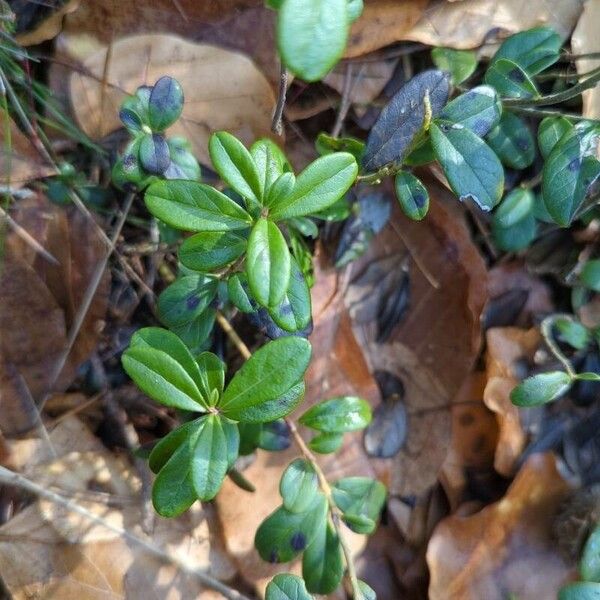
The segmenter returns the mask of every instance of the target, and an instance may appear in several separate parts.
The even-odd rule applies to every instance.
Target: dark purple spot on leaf
[[[424,194],[420,193],[416,193],[413,197],[415,204],[418,208],[422,208],[425,204],[426,202],[426,198]]]
[[[269,562],[272,563],[277,563],[278,561],[278,553],[276,549],[273,549],[270,554],[269,557]]]
[[[529,140],[525,138],[517,138],[516,140],[516,144],[519,149],[523,151],[527,151],[530,147]]]
[[[193,294],[195,295],[190,296],[187,298],[186,305],[189,310],[193,310],[198,307],[200,303],[200,299],[197,295]]]
[[[577,171],[580,167],[581,163],[580,159],[578,158],[579,157],[575,158],[569,163],[568,168],[569,171],[573,172]]]
[[[290,538],[290,544],[293,550],[298,551],[303,550],[306,546],[306,539],[305,535],[301,532],[297,532]]]
[[[513,81],[518,83],[522,83],[526,80],[525,79],[523,72],[519,69],[512,69],[508,74],[508,78]]]

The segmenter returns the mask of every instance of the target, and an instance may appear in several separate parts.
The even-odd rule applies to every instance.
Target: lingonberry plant
[[[260,525],[254,543],[264,561],[289,562],[301,554],[303,578],[279,574],[267,587],[268,600],[311,598],[310,593],[327,594],[339,587],[346,567],[354,598],[374,598],[374,592],[358,579],[344,537],[344,526],[364,535],[374,531],[387,494],[381,482],[355,476],[329,483],[313,453],[333,453],[341,447],[344,433],[363,429],[371,419],[370,405],[355,396],[326,399],[305,411],[298,423],[316,432],[306,445],[290,415],[301,403],[305,390],[304,377],[310,361],[312,259],[307,239],[319,236],[319,221],[346,219],[350,213],[347,193],[353,185],[375,185],[392,176],[399,204],[409,218],[425,219],[430,204],[427,189],[412,170],[436,161],[455,195],[492,214],[492,235],[497,248],[513,252],[529,245],[541,229],[584,221],[596,208],[596,199],[589,192],[600,173],[597,149],[599,125],[578,116],[538,108],[571,99],[600,80],[600,68],[575,85],[544,95],[538,90],[548,81],[560,86],[566,81],[543,72],[561,59],[561,39],[552,30],[542,27],[508,37],[484,69],[479,66],[475,53],[438,48],[431,53],[436,69],[427,70],[408,81],[384,108],[366,140],[319,135],[316,145],[319,157],[296,176],[282,149],[270,139],[259,139],[249,149],[228,132],[213,133],[208,144],[212,166],[223,182],[222,191],[200,181],[200,168],[185,140],[165,138],[165,130],[178,119],[183,108],[183,90],[173,78],[163,77],[153,86],[144,86],[124,101],[120,115],[133,139],[112,171],[115,184],[143,191],[149,213],[168,227],[192,233],[179,246],[180,273],[158,300],[158,316],[166,328],[150,327],[136,332],[122,358],[124,368],[140,389],[160,403],[183,411],[184,423],[156,444],[150,455],[150,467],[156,474],[152,501],[160,515],[176,517],[197,501],[214,499],[228,473],[239,485],[251,486],[235,468],[237,457],[260,448],[273,451],[288,447],[292,435],[302,455],[287,467],[280,482],[281,506]],[[278,10],[278,40],[285,66],[307,80],[319,79],[333,64],[343,51],[349,22],[361,13],[361,1],[273,0],[267,3]],[[553,339],[555,333],[576,349],[595,337],[571,316],[555,315],[544,321],[543,332],[566,371],[541,374],[524,382],[512,395],[515,402],[527,406],[555,398],[577,379],[600,379],[596,374],[576,373]],[[227,382],[225,363],[208,349],[216,320],[246,361]],[[232,327],[227,316],[240,311],[270,339],[252,355]],[[582,285],[599,289],[599,262],[591,261],[580,274]],[[311,36],[326,36],[332,34],[324,50]],[[530,127],[538,122],[538,150]]]

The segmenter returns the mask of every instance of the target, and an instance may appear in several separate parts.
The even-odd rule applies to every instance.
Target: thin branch
[[[567,113],[557,110],[532,108],[510,105],[502,107],[507,110],[528,116],[537,117],[557,117],[561,116],[573,121],[585,121],[600,124],[600,120],[585,117],[579,114],[571,113]]]
[[[285,107],[288,83],[288,73],[286,68],[282,61],[280,68],[280,76],[278,96],[277,102],[272,121],[271,130],[278,135],[283,135],[283,127],[282,123],[283,113]]]
[[[331,135],[335,138],[339,137],[343,124],[351,105],[352,78],[353,64],[348,62],[345,68],[344,82],[343,87],[340,106],[337,115],[336,120]]]
[[[541,324],[540,329],[545,342],[554,356],[561,362],[569,376],[573,378],[575,377],[576,373],[570,361],[562,352],[554,340],[552,329],[555,322],[559,317],[573,321],[573,316],[566,314],[554,314],[544,319]]]
[[[126,530],[109,522],[94,514],[71,499],[43,487],[18,473],[4,467],[0,465],[0,482],[6,485],[18,487],[42,498],[64,507],[69,510],[82,516],[90,521],[107,529],[159,559],[174,565],[182,571],[194,576],[204,585],[219,592],[229,600],[250,600],[248,597],[233,589],[201,570],[191,566],[183,559],[155,545],[151,542],[132,534]]]

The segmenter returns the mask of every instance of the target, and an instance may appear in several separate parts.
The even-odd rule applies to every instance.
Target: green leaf
[[[461,201],[470,197],[484,210],[489,210],[497,204],[501,197],[504,185],[504,174],[502,166],[495,154],[481,139],[468,129],[448,122],[436,122],[432,123],[430,128],[431,138],[436,157],[440,163],[451,188]]]
[[[228,293],[229,299],[241,312],[250,313],[255,311],[256,307],[249,293],[249,288],[247,276],[243,273],[236,273],[228,278]]]
[[[363,596],[362,600],[377,600],[377,596],[374,590],[367,584],[363,581],[359,579],[358,584],[360,589]]]
[[[235,420],[250,422],[261,423],[269,422],[287,415],[295,409],[303,399],[305,391],[305,385],[303,381],[300,381],[295,384],[286,392],[277,398],[257,405],[239,409],[235,411],[234,416]]]
[[[445,106],[440,114],[440,118],[468,128],[479,137],[486,135],[500,120],[502,112],[502,106],[495,89],[487,85],[480,85],[460,95]]]
[[[366,427],[371,420],[372,415],[370,406],[366,401],[360,398],[351,396],[338,397],[321,402],[311,408],[302,415],[300,422],[304,425],[316,430],[331,433],[340,433],[358,430]]]
[[[529,189],[521,188],[515,188],[506,195],[494,213],[494,221],[499,227],[508,228],[518,223],[531,214],[533,210],[534,194]]]
[[[149,173],[157,175],[161,175],[165,173],[169,166],[170,160],[169,148],[165,139],[161,134],[146,134],[141,137],[139,149],[139,158],[142,168]]]
[[[175,79],[168,76],[162,76],[155,84],[152,88],[148,102],[148,120],[150,128],[154,131],[162,131],[177,121],[183,109],[184,99],[183,91],[179,82]]]
[[[422,220],[427,214],[429,207],[429,195],[427,190],[420,180],[411,173],[406,171],[401,171],[396,175],[394,183],[396,196],[404,213],[411,219],[417,221]]]
[[[214,278],[201,275],[188,275],[178,279],[164,290],[159,296],[157,306],[160,319],[167,327],[172,328],[187,324],[197,318],[210,304],[216,296],[218,280]]]
[[[363,0],[347,0],[348,12],[348,19],[351,24],[358,19],[361,15],[363,11],[364,7]]]
[[[208,272],[228,266],[240,257],[246,249],[247,243],[246,238],[234,232],[216,232],[208,231],[195,234],[184,241],[179,250],[179,258],[183,265],[191,269],[202,272]]]
[[[547,159],[553,149],[562,137],[569,131],[573,129],[573,125],[567,118],[560,116],[555,117],[546,117],[540,122],[538,130],[538,145],[543,158]]]
[[[331,136],[326,133],[322,132],[318,134],[315,144],[317,152],[322,156],[336,152],[347,152],[353,155],[356,159],[357,163],[361,162],[365,149],[365,143],[357,138],[347,137],[342,137],[340,138]]]
[[[555,63],[558,59],[562,42],[560,36],[549,27],[537,27],[512,35],[504,41],[492,59],[491,64],[495,63],[501,59],[509,59],[516,63],[530,75],[535,75]]]
[[[149,459],[149,467],[153,473],[158,473],[164,466],[179,447],[191,437],[195,437],[197,431],[201,425],[201,418],[183,424],[172,431],[164,437],[155,445],[150,454]]]
[[[238,139],[225,131],[213,133],[209,141],[209,152],[214,168],[224,181],[243,197],[260,204],[264,193],[264,185],[259,176],[257,168],[250,153]]]
[[[341,582],[344,570],[340,542],[338,537],[331,524],[324,520],[320,525],[314,539],[304,552],[302,560],[302,572],[308,591],[319,594],[330,594],[338,588]]]
[[[579,566],[579,570],[582,580],[590,582],[600,582],[600,526],[596,525],[595,529],[591,533],[587,539],[584,546]]]
[[[311,347],[306,339],[295,337],[286,337],[269,342],[253,354],[251,358],[242,365],[227,387],[219,404],[221,411],[230,418],[237,421],[241,420],[250,421],[253,411],[260,413],[260,405],[278,400],[296,386],[303,377],[310,361]],[[279,414],[265,421],[276,419],[284,415]],[[284,409],[288,407],[284,404]]]
[[[192,151],[192,146],[189,141],[181,137],[174,137],[167,140],[171,162],[164,174],[165,179],[200,180],[201,174],[201,169]]]
[[[292,192],[283,203],[278,204],[270,210],[269,217],[274,220],[278,220],[306,215],[324,210],[333,204],[343,196],[353,184],[358,173],[358,166],[355,159],[351,154],[340,152],[320,157],[308,166],[298,177]]]
[[[269,451],[280,451],[288,448],[291,444],[290,437],[290,431],[286,422],[282,419],[278,419],[278,420],[261,424],[259,435],[258,433],[257,446],[262,449]]]
[[[207,185],[193,181],[175,180],[153,182],[147,189],[145,195],[145,202],[148,209],[153,215],[175,228],[187,231],[227,231],[248,228],[252,222],[252,218],[242,207],[222,193]]]
[[[558,595],[558,600],[600,600],[600,584],[593,582],[576,582],[568,584],[561,588]]]
[[[267,586],[266,591],[265,600],[315,600],[307,591],[303,579],[297,576],[285,573],[287,574],[277,574]]]
[[[310,290],[302,273],[296,261],[292,257],[289,284],[282,301],[277,307],[268,309],[269,314],[276,324],[284,330],[290,332],[302,331],[310,324],[312,315]]]
[[[586,262],[581,272],[580,277],[581,280],[586,287],[597,292],[600,292],[600,259],[593,259]]]
[[[487,136],[486,140],[488,144],[506,166],[516,169],[523,169],[531,165],[535,158],[535,145],[533,137],[526,123],[519,117],[513,113],[505,112],[502,116],[499,124],[491,130]]]
[[[308,82],[319,80],[332,68],[342,55],[345,48],[349,25],[348,10],[348,0],[329,0],[325,3],[321,0],[284,0],[279,11],[277,27],[277,40],[279,53],[288,69],[296,75]]]
[[[439,69],[450,73],[452,82],[455,86],[461,84],[473,74],[477,66],[478,60],[475,52],[467,50],[458,50],[438,47],[431,50],[431,56],[434,64]]]
[[[306,511],[314,501],[319,491],[317,474],[311,464],[307,461],[303,459],[297,459],[288,465],[284,472],[280,481],[279,490],[283,500],[283,506],[289,511],[295,513],[301,513]]]
[[[428,136],[423,139],[422,143],[418,144],[403,161],[403,164],[408,167],[421,166],[435,161],[435,155],[430,137]]]
[[[512,61],[507,59],[500,59],[490,65],[485,75],[485,83],[495,88],[502,97],[517,98],[536,98],[540,96],[536,86],[529,76],[519,65]]]
[[[436,70],[428,70],[410,79],[392,98],[389,103],[385,106],[369,134],[362,164],[365,171],[375,171],[389,163],[401,163],[419,143],[424,134],[425,106],[425,97],[429,96],[432,117],[436,117],[445,105],[449,94],[449,74]]]
[[[590,381],[595,382],[600,381],[600,376],[598,373],[590,372],[582,372],[584,373],[579,373],[574,376],[575,380]]]
[[[246,260],[246,272],[250,289],[254,298],[264,307],[276,306],[283,301],[290,280],[291,264],[291,258],[286,241],[277,225],[271,221],[262,218],[257,221],[252,230],[249,239]]]
[[[191,459],[191,474],[193,486],[198,498],[202,501],[207,501],[213,499],[219,490],[226,475],[228,464],[228,445],[227,440],[220,417],[214,413],[204,417],[204,422],[199,432],[193,448]]]
[[[211,400],[214,395],[213,393],[216,389],[219,398],[224,390],[225,370],[225,364],[214,354],[210,352],[202,352],[196,359],[200,372],[200,389],[205,397],[209,399],[209,405],[213,406],[215,405]]]
[[[183,442],[160,470],[154,482],[152,493],[152,502],[157,513],[164,517],[175,517],[180,515],[184,512],[198,499],[193,486],[190,467],[192,455],[192,445],[195,441],[196,433]],[[197,429],[203,426],[198,424]]]
[[[324,496],[319,493],[308,510],[303,513],[292,513],[282,506],[273,512],[259,527],[255,536],[255,546],[263,560],[273,563],[280,563],[289,562],[310,545],[318,532],[320,524],[327,519],[327,502]]]
[[[369,519],[371,523],[364,521],[363,525],[357,533],[371,533],[374,529],[386,499],[386,490],[384,485],[376,480],[364,477],[350,477],[339,480],[332,488],[335,503],[349,520],[348,524],[352,529],[351,520],[357,525],[360,519],[353,519],[349,517],[362,517]]]
[[[559,317],[554,320],[554,326],[558,332],[559,338],[577,350],[582,350],[588,345],[591,340],[591,335],[588,329],[575,319],[570,317]]]
[[[271,208],[279,205],[286,204],[287,200],[292,194],[296,180],[294,174],[290,172],[282,173],[271,187],[265,202],[265,206]]]
[[[492,236],[497,247],[508,252],[516,252],[529,246],[535,238],[537,234],[537,223],[532,211],[518,222],[508,227],[503,227],[499,225],[495,219],[492,223]]]
[[[308,444],[311,450],[320,454],[327,454],[335,452],[341,448],[343,441],[343,433],[328,433],[322,432],[312,438]]]
[[[571,222],[586,196],[587,191],[600,174],[600,163],[594,156],[595,148],[598,138],[598,129],[591,125],[585,124],[575,127],[566,133],[554,147],[544,165],[542,175],[542,192],[545,205],[550,215],[559,225],[568,226]]]
[[[271,140],[267,138],[263,138],[256,141],[250,148],[250,152],[258,173],[264,192],[264,197],[267,197],[270,189],[274,182],[285,172],[292,172],[292,168],[280,147]]]
[[[563,395],[570,387],[572,383],[572,379],[567,373],[560,371],[555,371],[536,375],[526,379],[512,390],[511,395],[511,400],[516,406],[526,407],[535,406],[553,401]]]
[[[225,435],[227,450],[227,471],[229,471],[233,466],[239,455],[240,441],[240,434],[238,424],[222,416],[218,417],[220,421]]]
[[[204,311],[195,319],[187,323],[172,328],[172,331],[184,342],[191,352],[196,354],[206,349],[206,344],[214,327],[216,316],[216,310],[209,307]]]

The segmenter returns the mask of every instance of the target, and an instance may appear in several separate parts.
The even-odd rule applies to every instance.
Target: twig
[[[288,83],[288,73],[285,65],[281,62],[280,71],[280,76],[278,96],[277,102],[272,121],[271,130],[278,135],[283,135],[283,129],[282,120],[286,99]]]
[[[600,123],[600,120],[588,118],[574,113],[566,113],[558,110],[542,109],[523,107],[521,106],[507,105],[502,107],[510,111],[529,116],[538,117],[557,117],[561,116],[573,121],[587,121],[595,123]]]
[[[351,104],[351,99],[350,97],[353,85],[352,84],[352,77],[353,63],[347,62],[345,69],[344,81],[340,105],[331,135],[335,138],[339,137],[343,125]]]
[[[0,482],[6,485],[18,487],[40,497],[62,506],[69,510],[82,516],[95,524],[102,526],[161,560],[172,563],[182,571],[194,576],[204,585],[219,592],[229,600],[250,600],[248,597],[233,589],[203,571],[189,565],[181,558],[163,549],[144,539],[132,534],[126,530],[103,519],[68,498],[41,486],[20,474],[0,465]]]
[[[569,376],[573,378],[577,375],[570,361],[562,352],[554,340],[552,332],[552,328],[555,322],[559,317],[573,321],[573,316],[566,314],[553,314],[543,320],[540,327],[540,330],[546,344],[554,356],[561,362]]]
[[[289,418],[284,418],[294,439],[302,454],[315,470],[321,489],[327,500],[332,522],[339,540],[344,555],[350,581],[352,586],[354,600],[363,600],[363,595],[359,586],[351,550],[344,536],[341,524],[341,512],[334,502],[331,487],[315,456],[305,443],[298,430],[294,421]],[[225,316],[217,310],[216,319],[218,323],[245,360],[251,358],[252,354],[247,346],[239,336]]]

